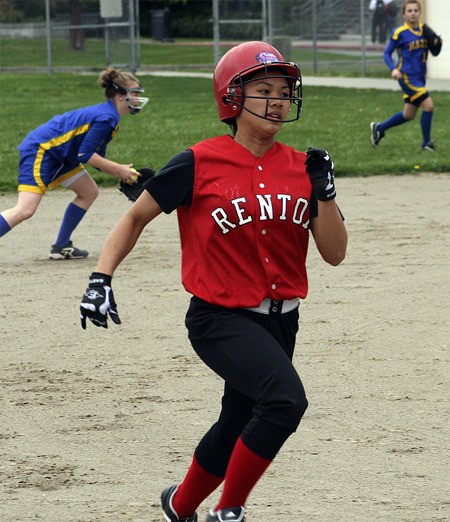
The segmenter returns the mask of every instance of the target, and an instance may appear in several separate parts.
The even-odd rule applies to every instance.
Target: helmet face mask
[[[142,110],[149,100],[149,98],[145,97],[135,96],[134,94],[144,93],[144,88],[140,87],[135,88],[127,89],[127,95],[125,99],[130,110],[130,114],[136,114]]]
[[[269,104],[271,100],[276,100],[289,101],[291,105],[295,107],[295,110],[289,118],[278,121],[284,123],[295,121],[301,117],[302,97],[302,87],[300,71],[296,65],[288,62],[275,62],[277,63],[266,64],[262,67],[252,68],[243,71],[237,75],[227,89],[227,95],[223,100],[225,104],[231,104],[232,110],[236,110],[236,115],[244,110],[262,119],[271,120],[268,116]],[[285,79],[289,87],[289,97],[259,96],[248,96],[245,91],[245,86],[251,83],[266,78],[278,78]],[[262,99],[266,100],[266,108],[264,116],[249,109],[245,104],[245,99]],[[295,77],[291,76],[288,71],[283,70],[284,63],[291,68],[296,69]]]
[[[119,85],[113,84],[117,91],[121,94],[125,96],[125,101],[126,101],[131,114],[136,114],[142,110],[149,100],[149,98],[145,97],[136,96],[136,94],[144,93],[144,89],[140,86],[127,89]]]
[[[228,51],[217,64],[214,74],[214,91],[219,117],[224,123],[232,124],[236,117],[243,109],[263,119],[272,120],[267,115],[268,106],[271,100],[280,98],[261,96],[253,98],[266,99],[266,108],[265,115],[261,115],[249,110],[245,105],[246,94],[245,86],[256,80],[255,76],[259,75],[257,79],[266,78],[282,78],[286,80],[290,89],[289,98],[283,97],[284,101],[288,100],[296,109],[288,119],[278,121],[284,123],[298,120],[301,116],[302,96],[302,87],[301,74],[297,65],[291,62],[285,62],[281,54],[274,47],[264,42],[254,41],[237,45]]]

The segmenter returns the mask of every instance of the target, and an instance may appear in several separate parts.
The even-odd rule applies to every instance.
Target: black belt
[[[269,311],[269,315],[281,315],[283,306],[283,301],[281,300],[277,300],[271,299]]]

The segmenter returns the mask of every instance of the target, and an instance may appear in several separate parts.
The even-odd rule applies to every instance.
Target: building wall
[[[443,40],[443,46],[441,52],[438,57],[434,57],[430,54],[428,58],[427,66],[428,78],[439,79],[450,79],[450,0],[422,0],[423,15],[421,20],[429,25]]]

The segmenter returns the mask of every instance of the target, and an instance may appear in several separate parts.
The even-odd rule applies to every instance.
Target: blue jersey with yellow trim
[[[396,68],[410,76],[418,76],[424,79],[426,75],[426,62],[428,54],[428,43],[423,33],[423,23],[419,23],[415,29],[411,29],[407,24],[405,24],[393,30],[389,41],[384,53],[384,60],[390,70]],[[397,49],[398,59],[397,66],[392,60],[392,53]]]
[[[83,162],[87,162],[93,153],[97,153],[104,157],[106,150],[106,146],[111,140],[117,131],[120,118],[119,112],[113,102],[109,99],[103,103],[78,109],[54,116],[51,120],[30,132],[18,147],[18,151],[31,150],[41,148],[58,163],[75,166]]]

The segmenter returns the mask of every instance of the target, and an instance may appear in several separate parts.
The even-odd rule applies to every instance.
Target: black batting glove
[[[107,319],[108,313],[114,324],[121,324],[111,285],[111,276],[101,273],[93,272],[90,277],[89,281],[89,285],[84,294],[80,306],[81,327],[86,330],[86,317],[96,326],[99,327],[108,328]]]
[[[326,150],[314,148],[308,148],[307,153],[307,157],[305,161],[306,169],[308,174],[316,196],[319,201],[330,201],[336,197],[336,192],[334,182],[334,164]]]

